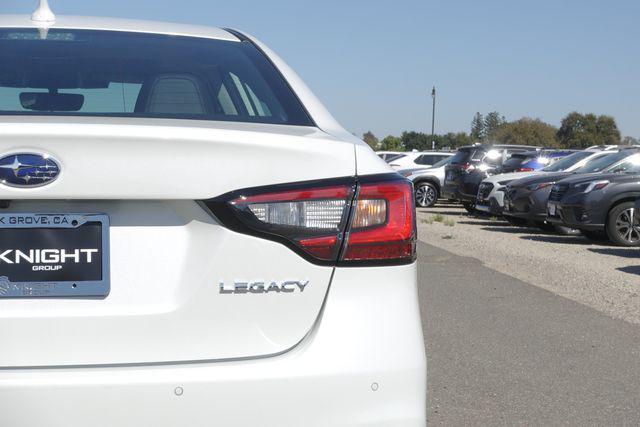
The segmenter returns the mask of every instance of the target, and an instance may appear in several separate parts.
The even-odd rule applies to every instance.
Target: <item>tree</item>
[[[565,117],[562,121],[561,126],[557,133],[557,138],[561,146],[567,148],[586,148],[590,146],[601,145],[613,145],[620,144],[621,140],[621,136],[616,124],[615,119],[609,116],[590,114],[581,114],[577,112],[572,112]]]
[[[383,139],[380,143],[380,150],[385,151],[404,151],[404,147],[402,145],[402,141],[397,137],[389,135]]]
[[[485,135],[485,127],[484,119],[481,113],[477,112],[474,117],[471,123],[471,130],[470,137],[473,142],[478,142],[483,140]]]
[[[640,141],[636,138],[629,136],[627,136],[622,139],[622,144],[625,145],[640,145]]]
[[[493,135],[502,125],[506,123],[505,117],[500,115],[496,110],[487,114],[484,118],[484,127],[483,129],[484,133],[484,137],[491,139]]]
[[[621,143],[621,134],[613,117],[604,115],[597,116],[596,126],[599,139],[599,144],[606,145],[617,145]]]
[[[547,147],[557,147],[558,143],[556,139],[556,135],[557,129],[553,126],[544,122],[539,119],[532,119],[527,117],[511,122],[503,123],[500,127],[493,131],[492,138],[495,142],[503,144],[528,145]]]
[[[447,147],[451,149],[460,148],[458,147],[469,145],[471,144],[471,140],[469,136],[465,132],[452,133],[451,132],[441,136],[438,136],[437,143],[439,148],[443,148]]]
[[[404,131],[400,138],[405,149],[410,151],[416,149],[414,150],[422,151],[431,149],[431,136],[421,132],[413,132],[415,131],[408,132]]]
[[[371,131],[367,131],[367,132],[363,134],[363,139],[373,150],[377,150],[380,144],[379,140]]]

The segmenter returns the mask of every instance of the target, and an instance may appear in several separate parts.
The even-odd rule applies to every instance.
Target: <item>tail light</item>
[[[530,172],[534,171],[534,169],[529,167],[522,167],[517,169],[517,172]]]
[[[286,245],[313,263],[329,265],[378,264],[398,264],[412,262],[415,258],[415,247],[416,231],[412,183],[395,174],[344,179],[331,182],[325,181],[267,187],[237,191],[203,203],[221,222],[234,231],[280,242]]]
[[[463,170],[465,172],[469,173],[475,170],[475,166],[472,164],[467,162],[459,165],[459,168]]]

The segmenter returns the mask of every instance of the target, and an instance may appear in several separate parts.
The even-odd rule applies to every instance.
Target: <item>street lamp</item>
[[[434,85],[432,89],[431,96],[433,101],[432,108],[432,130],[431,134],[432,138],[432,149],[435,150],[435,142],[434,138],[435,132],[435,115],[436,95],[436,90]]]

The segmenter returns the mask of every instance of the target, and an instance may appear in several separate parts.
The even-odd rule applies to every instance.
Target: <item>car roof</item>
[[[213,27],[151,21],[114,18],[74,16],[56,16],[55,23],[46,23],[45,27],[55,29],[94,30],[157,34],[194,37],[231,41],[240,41],[235,35],[224,29]],[[43,22],[32,22],[30,15],[0,15],[0,29],[13,28],[20,28],[37,29],[43,27]]]

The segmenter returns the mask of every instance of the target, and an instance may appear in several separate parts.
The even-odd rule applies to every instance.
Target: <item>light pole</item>
[[[435,142],[434,138],[435,132],[435,116],[436,96],[436,92],[435,85],[432,89],[431,96],[433,101],[432,108],[432,127],[431,131],[432,141],[432,149],[435,150]]]

